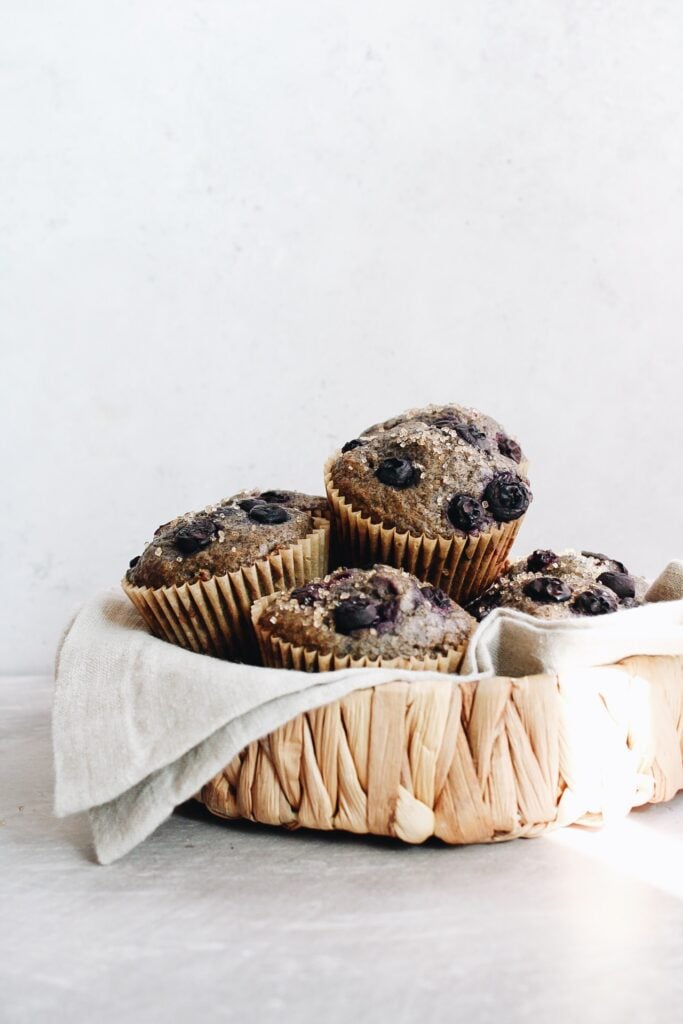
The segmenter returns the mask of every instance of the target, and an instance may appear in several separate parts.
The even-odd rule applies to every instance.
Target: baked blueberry
[[[623,600],[635,597],[636,589],[636,584],[634,579],[628,574],[621,572],[613,572],[607,571],[600,574],[596,581],[614,592],[618,598]]]
[[[523,593],[535,601],[546,604],[566,602],[572,597],[571,588],[559,578],[548,576],[542,576],[530,580],[523,585]]]
[[[378,618],[378,604],[368,599],[359,596],[348,598],[340,602],[333,610],[333,615],[336,632],[347,634],[359,629],[367,628],[375,623]]]
[[[263,498],[246,498],[248,499],[243,499],[236,502],[237,506],[244,511],[248,512],[257,505],[264,504]]]
[[[459,437],[466,443],[475,448],[486,450],[488,446],[488,441],[486,432],[473,424],[469,424],[461,423],[456,426],[456,431]]]
[[[484,593],[484,594],[468,603],[464,608],[479,621],[486,617],[491,611],[500,606],[501,600],[500,593],[495,584]]]
[[[425,584],[421,589],[422,596],[436,608],[444,610],[449,610],[452,605],[451,600],[443,590],[430,584]]]
[[[130,560],[129,564],[129,568],[133,568],[137,565],[140,560],[140,556],[138,555],[139,556],[135,556]]]
[[[257,504],[251,507],[248,512],[249,518],[255,522],[260,524],[271,525],[281,524],[287,522],[290,517],[290,513],[280,505],[263,503],[265,504]]]
[[[277,504],[289,509],[295,509],[309,513],[316,518],[329,518],[329,507],[326,497],[285,489],[268,489],[263,491],[254,490],[241,492],[230,499],[231,505],[245,508],[247,512],[255,503]]]
[[[454,527],[468,533],[480,529],[486,521],[486,515],[483,505],[476,499],[466,494],[461,494],[452,496],[447,507],[447,515],[449,520]]]
[[[191,554],[206,547],[214,540],[216,533],[213,521],[207,517],[199,518],[198,516],[192,524],[182,526],[175,534],[174,542],[177,549],[183,554]]]
[[[493,517],[499,522],[510,522],[520,518],[528,509],[531,499],[531,493],[527,485],[514,473],[504,472],[496,475],[487,485],[484,491],[484,498]]]
[[[363,441],[357,438],[349,441],[344,444],[341,449],[342,453],[347,453],[345,452],[351,451],[363,445]]]
[[[618,602],[614,593],[609,590],[597,587],[592,587],[578,594],[572,602],[572,608],[581,615],[594,616],[611,613],[617,610]]]
[[[545,571],[547,567],[557,560],[557,555],[552,550],[546,549],[537,549],[528,556],[526,564],[529,571],[537,573]]]
[[[399,489],[404,489],[415,485],[419,480],[419,472],[408,459],[396,457],[390,457],[382,460],[377,469],[375,475],[385,485]]]
[[[482,429],[473,423],[468,423],[451,416],[437,418],[433,421],[433,425],[440,429],[449,429],[454,431],[461,440],[475,448],[486,450],[489,445],[486,431]]]
[[[301,605],[312,606],[318,597],[323,586],[322,582],[310,582],[298,588],[294,588],[290,593],[290,597]]]
[[[288,502],[291,497],[291,492],[274,490],[262,491],[260,497],[261,500],[267,503],[283,504]]]
[[[516,441],[502,433],[497,433],[496,438],[497,446],[500,453],[507,458],[509,458],[519,464],[522,460],[523,455],[521,447]]]

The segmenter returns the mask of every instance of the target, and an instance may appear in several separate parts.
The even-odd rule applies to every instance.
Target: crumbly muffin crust
[[[297,491],[278,489],[258,490],[254,489],[241,491],[233,497],[233,501],[242,500],[251,498],[259,500],[269,504],[278,504],[286,508],[293,508],[311,513],[316,518],[329,518],[329,506],[326,496],[312,495]]]
[[[331,464],[331,481],[346,501],[376,522],[419,536],[475,536],[500,524],[519,519],[526,511],[533,496],[522,468],[526,465],[520,445],[494,420],[476,410],[454,405],[410,411],[367,430],[360,437],[346,443]]]
[[[312,515],[306,511],[237,495],[223,500],[201,511],[184,514],[159,527],[141,555],[131,560],[126,576],[127,581],[134,585],[154,588],[206,580],[253,564],[260,559],[300,540],[310,534],[314,527]]]
[[[525,460],[525,456],[517,440],[508,435],[504,429],[495,419],[473,408],[453,403],[440,406],[432,404],[423,408],[413,408],[385,421],[375,424],[363,431],[360,438],[377,434],[412,421],[431,423],[446,419],[451,419],[460,424],[473,425],[484,432],[492,448],[497,449],[502,454],[519,464]]]
[[[273,598],[261,612],[258,625],[263,634],[275,636],[296,646],[353,658],[383,659],[440,656],[462,645],[474,627],[473,619],[440,590],[399,569],[376,564],[370,569],[338,569],[321,579]]]
[[[468,605],[468,611],[480,620],[498,607],[513,608],[543,619],[564,619],[605,614],[643,604],[648,583],[641,577],[632,576],[621,562],[600,553],[567,551],[559,555],[550,550],[538,549],[526,558],[515,563],[479,598]]]

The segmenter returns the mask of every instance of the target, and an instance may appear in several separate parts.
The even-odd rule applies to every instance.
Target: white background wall
[[[83,598],[116,580],[158,522],[248,485],[321,488],[321,465],[329,451],[370,423],[412,405],[450,399],[481,406],[517,433],[532,457],[534,501],[518,546],[582,546],[611,551],[634,569],[653,575],[669,556],[681,555],[681,326],[683,315],[683,7],[678,0],[529,0],[344,3],[262,0],[4,3],[0,43],[0,273],[3,615],[0,671],[46,669],[62,624]]]

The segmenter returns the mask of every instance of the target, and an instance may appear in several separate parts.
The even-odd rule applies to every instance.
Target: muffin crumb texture
[[[441,591],[401,570],[383,565],[376,565],[369,569],[338,569],[322,579],[273,598],[262,611],[257,625],[263,634],[277,637],[296,646],[353,658],[381,659],[440,656],[461,646],[470,634],[474,624],[472,618]]]
[[[516,609],[539,618],[555,620],[607,614],[644,603],[648,583],[645,579],[631,575],[621,562],[601,553],[587,551],[579,552],[569,550],[559,555],[548,549],[538,549],[526,558],[515,563],[478,598],[467,605],[468,611],[480,620],[499,607]]]

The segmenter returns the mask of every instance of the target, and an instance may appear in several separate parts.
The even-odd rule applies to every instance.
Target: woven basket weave
[[[670,800],[683,786],[683,658],[635,657],[608,667],[514,679],[500,677],[460,684],[448,677],[433,681],[395,682],[352,693],[343,699],[304,714],[244,750],[201,791],[200,799],[210,811],[225,818],[246,818],[267,824],[393,836],[412,844],[435,836],[452,845],[536,836],[549,829],[574,823],[595,824],[645,803]]]

